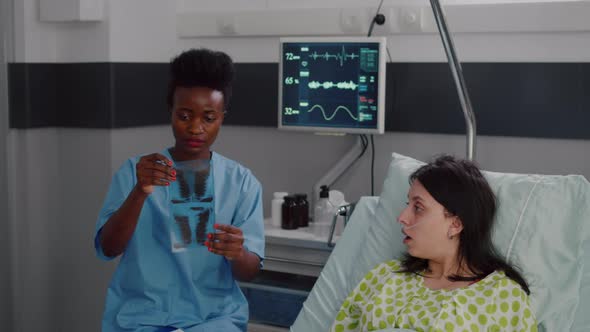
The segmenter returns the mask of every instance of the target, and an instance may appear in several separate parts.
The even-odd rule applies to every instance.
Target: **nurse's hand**
[[[217,232],[208,234],[208,239],[205,244],[210,252],[220,255],[231,261],[240,259],[244,254],[244,249],[243,245],[244,241],[242,230],[239,228],[234,226],[222,224],[215,224],[214,228],[218,230]]]
[[[137,182],[137,186],[143,193],[148,194],[152,193],[154,189],[153,185],[162,186],[168,186],[170,182],[176,180],[176,172],[172,166],[172,161],[158,153],[154,153],[141,158],[136,165]]]

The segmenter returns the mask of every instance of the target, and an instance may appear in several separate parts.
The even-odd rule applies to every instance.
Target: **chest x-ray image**
[[[193,160],[195,161],[179,162],[176,163],[177,181],[171,183],[170,190],[170,200],[172,208],[171,214],[172,218],[170,228],[170,235],[173,252],[181,252],[192,248],[195,249],[201,247],[207,239],[207,234],[214,232],[213,226],[215,221],[214,203],[213,176],[211,170],[211,162],[208,160]]]

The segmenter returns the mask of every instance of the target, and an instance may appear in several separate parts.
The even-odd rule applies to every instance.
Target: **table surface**
[[[314,249],[332,249],[327,245],[328,237],[321,237],[310,232],[310,227],[300,228],[293,230],[286,230],[269,224],[270,219],[265,219],[265,237],[268,244],[286,245]],[[334,244],[338,241],[339,236],[334,236],[333,240]]]

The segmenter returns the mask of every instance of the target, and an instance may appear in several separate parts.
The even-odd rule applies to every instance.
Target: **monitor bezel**
[[[282,130],[311,132],[322,133],[363,134],[384,134],[386,71],[386,37],[285,37],[280,39],[279,48],[279,82],[278,86],[279,92],[278,97],[278,129]],[[332,128],[328,127],[318,127],[291,125],[283,125],[282,120],[282,116],[283,102],[282,98],[283,90],[283,45],[286,43],[379,43],[379,61],[378,74],[379,82],[378,93],[377,128],[356,128],[336,127]]]

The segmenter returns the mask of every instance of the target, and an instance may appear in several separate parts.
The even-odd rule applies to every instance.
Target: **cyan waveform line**
[[[329,89],[335,87],[339,89],[347,90],[347,89],[351,90],[355,90],[359,86],[352,81],[346,82],[339,82],[335,83],[328,81],[323,82],[323,83],[316,81],[312,81],[308,83],[308,87],[311,89],[317,89],[321,87],[325,89]]]
[[[342,67],[344,62],[348,59],[353,59],[361,57],[357,54],[352,53],[350,54],[346,54],[344,46],[342,46],[342,52],[339,54],[331,54],[327,52],[324,54],[318,54],[316,51],[308,56],[316,60],[318,59],[316,58],[322,58],[326,60],[331,60],[329,59],[333,58],[340,61],[340,66]]]
[[[358,121],[358,118],[353,115],[349,109],[344,106],[338,106],[335,110],[331,117],[327,117],[327,116],[324,109],[321,105],[317,104],[312,107],[312,108],[308,110],[308,113],[312,112],[315,108],[319,108],[321,111],[325,120],[327,121],[331,121],[336,115],[340,109],[344,109],[350,116],[350,117],[356,121]]]

